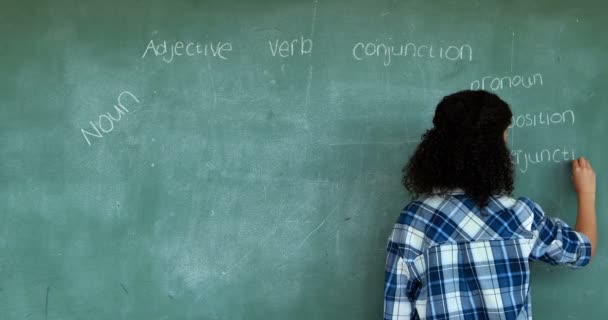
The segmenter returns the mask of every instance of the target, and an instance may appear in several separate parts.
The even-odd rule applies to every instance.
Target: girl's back
[[[548,217],[537,203],[525,197],[515,199],[511,197],[513,182],[511,163],[506,146],[506,129],[509,123],[510,111],[507,105],[495,95],[481,91],[466,91],[446,97],[438,107],[434,121],[435,127],[425,134],[421,143],[405,169],[404,184],[417,198],[403,209],[388,241],[384,302],[384,319],[531,319],[531,313],[529,260],[540,260],[553,264],[567,264],[573,267],[585,266],[590,260],[595,236],[595,213],[593,209],[593,227],[590,238],[584,233],[575,231],[560,219]],[[595,175],[585,159],[574,162],[575,180],[582,178],[585,191],[590,191],[591,176],[595,195]],[[461,110],[468,105],[476,114],[460,115],[460,119],[441,119],[452,112],[445,109],[449,107]],[[493,151],[489,161],[482,156],[487,151]],[[459,122],[463,123],[462,129],[448,127]],[[478,158],[468,158],[469,153],[475,154]],[[498,137],[495,132],[505,132]],[[475,146],[471,142],[482,141]]]

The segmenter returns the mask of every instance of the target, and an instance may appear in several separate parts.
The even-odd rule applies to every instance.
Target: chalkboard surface
[[[600,1],[319,1],[3,1],[0,14],[0,104],[2,111],[0,134],[0,319],[372,319],[381,318],[386,239],[401,209],[411,198],[400,185],[401,170],[431,120],[435,105],[443,95],[466,88],[491,90],[507,100],[515,113],[509,141],[517,171],[516,196],[525,195],[539,202],[548,213],[573,224],[577,210],[570,181],[569,159],[585,154],[595,166],[599,178],[598,201],[600,244],[605,243],[606,170],[608,43],[605,38],[607,4]],[[607,313],[606,248],[599,246],[595,260],[585,269],[573,271],[535,263],[533,268],[532,299],[535,319],[603,319]]]

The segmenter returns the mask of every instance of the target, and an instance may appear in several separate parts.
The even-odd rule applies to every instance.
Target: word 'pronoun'
[[[515,75],[507,76],[485,76],[478,80],[474,80],[470,85],[470,90],[486,90],[499,91],[501,90],[519,87],[525,88],[529,88],[537,86],[543,86],[543,78],[540,73],[536,73],[530,76]]]

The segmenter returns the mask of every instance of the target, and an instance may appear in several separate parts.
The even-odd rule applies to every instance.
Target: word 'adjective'
[[[219,41],[215,43],[211,42],[202,44],[197,42],[186,42],[178,41],[167,46],[167,41],[160,42],[156,45],[153,40],[150,40],[141,58],[145,58],[147,54],[151,51],[156,57],[160,56],[163,61],[170,64],[176,56],[194,56],[196,55],[208,57],[217,57],[226,60],[226,53],[232,51],[232,44],[229,42],[223,42]]]
[[[89,147],[91,144],[89,137],[103,138],[103,133],[107,133],[111,132],[114,128],[114,122],[118,122],[123,118],[121,117],[130,111],[123,105],[123,97],[130,96],[137,104],[141,104],[137,97],[128,91],[124,91],[119,94],[117,101],[117,105],[113,106],[116,112],[116,118],[110,112],[106,112],[106,113],[99,116],[96,122],[90,121],[89,122],[94,131],[94,132],[84,130],[82,127],[81,131]]]
[[[278,38],[273,41],[268,41],[269,46],[272,56],[274,57],[278,56],[283,57],[287,57],[297,55],[303,55],[310,54],[312,51],[313,43],[312,39],[302,37],[296,38],[290,41],[285,41],[279,42]]]

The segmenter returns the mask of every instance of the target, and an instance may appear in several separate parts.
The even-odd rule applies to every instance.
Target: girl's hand
[[[576,191],[579,195],[586,194],[595,194],[596,190],[596,176],[594,171],[591,165],[588,160],[583,157],[579,157],[578,159],[572,161],[572,179],[574,187]]]

